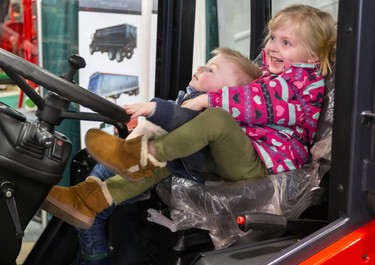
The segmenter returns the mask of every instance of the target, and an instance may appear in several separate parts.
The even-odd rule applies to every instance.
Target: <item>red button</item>
[[[237,222],[240,226],[241,225],[245,224],[245,217],[243,216],[238,216],[237,218]]]

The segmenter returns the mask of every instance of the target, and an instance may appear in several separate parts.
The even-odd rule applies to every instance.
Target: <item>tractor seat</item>
[[[311,161],[300,169],[267,176],[263,178],[233,182],[222,181],[218,182],[208,182],[202,184],[174,175],[157,185],[157,193],[168,207],[170,211],[171,218],[179,230],[186,230],[192,228],[207,230],[216,249],[227,247],[251,232],[258,229],[273,232],[285,232],[287,224],[275,226],[280,216],[282,220],[298,218],[304,210],[321,202],[324,194],[324,188],[319,186],[322,177],[330,170],[331,144],[334,98],[335,77],[334,68],[332,74],[326,77],[326,89],[315,142],[310,151],[311,155]],[[244,215],[255,217],[254,225],[241,230],[236,217]]]

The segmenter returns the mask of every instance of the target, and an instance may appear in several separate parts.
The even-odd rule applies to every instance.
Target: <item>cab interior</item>
[[[373,109],[373,77],[366,72],[357,71],[364,64],[371,73],[374,68],[374,58],[350,51],[351,46],[359,51],[372,49],[374,36],[365,26],[373,19],[369,11],[375,5],[370,1],[359,1],[355,3],[339,2],[337,62],[333,74],[328,77],[324,105],[319,123],[318,135],[311,162],[302,169],[277,175],[261,180],[241,182],[237,186],[224,183],[214,183],[207,185],[188,183],[183,179],[173,176],[148,193],[148,198],[135,203],[122,205],[116,208],[107,225],[109,241],[114,250],[112,264],[284,264],[300,262],[309,255],[339,239],[342,233],[351,231],[373,219],[373,194],[371,139],[373,133],[371,115],[364,111]],[[123,137],[128,133],[125,125],[129,120],[120,107],[93,94],[73,82],[75,73],[84,64],[82,58],[74,56],[68,58],[70,68],[63,77],[57,76],[6,51],[0,49],[0,66],[37,106],[36,118],[32,119],[3,103],[0,109],[0,130],[2,137],[0,152],[0,185],[2,194],[0,198],[0,221],[1,249],[0,260],[2,264],[14,264],[21,248],[23,232],[52,186],[58,183],[65,168],[72,148],[70,140],[54,128],[65,119],[96,120],[115,125]],[[26,260],[24,264],[73,264],[77,258],[78,248],[75,228],[53,217]],[[177,221],[179,214],[192,217],[190,226],[173,233],[169,227],[149,221],[149,209],[154,209],[170,220],[172,211]],[[71,184],[80,182],[88,175],[95,163],[82,149],[76,156],[70,168]],[[244,187],[256,193],[255,204],[245,198],[241,205],[230,199],[243,192]],[[218,207],[197,213],[201,216],[214,216],[215,224],[207,224],[194,217],[201,207],[214,204]],[[25,80],[30,80],[44,87],[50,92],[42,99]],[[71,101],[93,109],[94,113],[73,112],[68,109]],[[168,77],[173,66],[178,58],[173,57],[162,66],[162,74]],[[198,204],[196,197],[208,194],[207,199]],[[186,203],[193,205],[191,212],[184,212]],[[170,79],[160,79],[173,85],[178,81]],[[157,94],[166,96],[171,91],[160,90]],[[169,45],[162,45],[161,52],[167,52]],[[168,38],[170,33],[162,30],[162,37]],[[165,15],[164,23],[171,23],[169,16]],[[176,200],[183,193],[185,201]],[[343,20],[350,9],[352,15]],[[181,16],[181,23],[189,18]],[[221,205],[232,206],[223,210]],[[268,5],[262,5],[263,10],[267,10]],[[194,220],[199,220],[198,225],[194,226]],[[363,161],[368,161],[364,169]],[[223,238],[230,240],[224,244]],[[260,1],[251,1],[260,5]],[[354,181],[361,176],[362,180]]]

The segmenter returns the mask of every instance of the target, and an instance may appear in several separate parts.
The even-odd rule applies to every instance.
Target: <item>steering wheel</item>
[[[69,160],[72,144],[66,136],[54,130],[56,125],[60,124],[65,119],[90,120],[123,125],[131,119],[124,109],[100,96],[74,83],[73,76],[78,69],[85,66],[84,59],[76,55],[69,57],[70,69],[63,77],[57,76],[44,69],[25,60],[7,51],[0,49],[0,67],[15,83],[37,106],[36,117],[39,117],[37,121],[28,122],[22,113],[0,102],[0,216],[0,264],[14,264],[20,250],[24,230],[52,186],[59,182]],[[72,101],[94,111],[90,112],[70,111],[69,106]],[[30,84],[32,82],[48,90],[44,97],[40,96]]]
[[[52,113],[60,116],[59,119],[67,118],[85,120],[94,120],[98,121],[126,123],[130,120],[130,116],[126,114],[125,110],[119,106],[98,95],[93,93],[86,89],[62,77],[57,76],[48,71],[17,56],[3,49],[0,49],[0,67],[24,92],[36,105],[38,109],[36,116],[47,117],[41,113],[44,109],[59,108],[59,110]],[[49,98],[53,98],[53,104],[46,104],[46,98],[42,98],[25,80],[29,80],[41,86],[51,92]],[[77,103],[97,113],[73,112],[67,110],[70,101]],[[63,107],[58,106],[63,104]]]

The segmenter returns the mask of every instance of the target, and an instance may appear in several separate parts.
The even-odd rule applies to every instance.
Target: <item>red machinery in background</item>
[[[38,49],[37,45],[35,0],[16,0],[3,4],[1,8],[9,10],[8,11],[2,10],[2,14],[7,14],[3,17],[4,21],[1,31],[1,48],[11,52],[35,64],[38,64]],[[21,108],[23,103],[23,93],[21,89],[17,107]],[[35,88],[36,84],[29,84]]]

